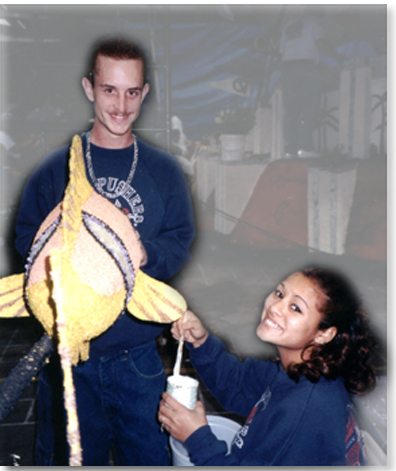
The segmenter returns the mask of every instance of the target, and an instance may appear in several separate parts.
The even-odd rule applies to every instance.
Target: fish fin
[[[83,150],[80,136],[75,135],[72,140],[70,151],[69,170],[69,180],[62,203],[62,218],[61,225],[63,237],[63,244],[65,249],[72,247],[76,239],[82,223],[82,207],[84,203],[94,191],[92,187],[89,183],[86,176]]]
[[[0,279],[0,318],[25,317],[30,315],[26,307],[23,293],[24,287],[24,274],[16,274]]]
[[[184,314],[187,309],[187,304],[184,298],[178,291],[166,284],[153,278],[139,270],[136,276],[135,283],[131,299],[127,306],[129,312],[134,316],[143,321],[151,321],[161,323],[170,323],[176,321]]]

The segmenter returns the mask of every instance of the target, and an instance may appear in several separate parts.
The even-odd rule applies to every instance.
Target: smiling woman
[[[373,389],[375,382],[374,372],[368,361],[373,343],[356,295],[343,277],[326,269],[309,268],[289,274],[266,299],[257,334],[260,339],[276,345],[280,357],[271,362],[249,358],[242,362],[227,352],[223,342],[209,334],[199,319],[189,311],[172,326],[172,334],[177,340],[183,334],[195,369],[207,387],[226,410],[247,417],[245,424],[236,434],[229,454],[226,446],[212,434],[208,425],[203,404],[198,401],[196,408],[190,411],[164,392],[157,417],[173,437],[183,442],[190,454],[191,461],[197,466],[317,466],[354,465],[364,464],[366,460],[364,445],[354,417],[349,394],[362,394]]]
[[[337,331],[334,326],[324,330],[319,330],[319,323],[322,316],[319,310],[324,301],[325,297],[315,283],[298,271],[292,274],[273,291],[266,299],[262,316],[262,321],[257,329],[257,334],[260,339],[277,345],[282,364],[285,369],[291,364],[301,361],[303,352],[308,345],[323,344],[331,341]]]

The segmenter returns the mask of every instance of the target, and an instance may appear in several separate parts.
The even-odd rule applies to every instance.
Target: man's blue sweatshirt
[[[173,156],[137,138],[139,153],[138,162],[133,180],[121,197],[110,200],[126,214],[139,234],[147,253],[148,263],[141,269],[149,275],[160,280],[168,280],[177,273],[189,258],[189,249],[195,234],[192,204],[189,189],[181,168]],[[16,248],[25,259],[39,227],[51,210],[62,200],[68,179],[69,144],[53,151],[38,165],[25,186],[16,225]],[[153,339],[163,331],[162,325],[138,321],[126,312],[118,318],[111,328],[99,337],[91,341],[90,358],[109,355],[121,350],[142,344]],[[105,191],[112,192],[127,179],[132,164],[133,146],[125,149],[104,149],[91,144],[91,153],[96,180],[100,181]],[[83,136],[83,146],[85,151],[87,137]],[[87,171],[88,179],[92,182]]]

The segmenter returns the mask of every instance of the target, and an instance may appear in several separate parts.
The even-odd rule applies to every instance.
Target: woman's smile
[[[264,323],[269,327],[276,330],[282,331],[283,329],[280,325],[269,317],[268,318],[268,314],[267,314],[264,319]]]

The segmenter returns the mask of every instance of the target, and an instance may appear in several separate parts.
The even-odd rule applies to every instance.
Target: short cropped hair
[[[92,49],[88,65],[87,77],[94,86],[94,78],[97,72],[97,60],[99,55],[119,60],[141,60],[143,67],[143,82],[147,83],[147,65],[145,53],[139,44],[131,39],[123,36],[112,36],[108,37],[102,38],[95,43]]]

